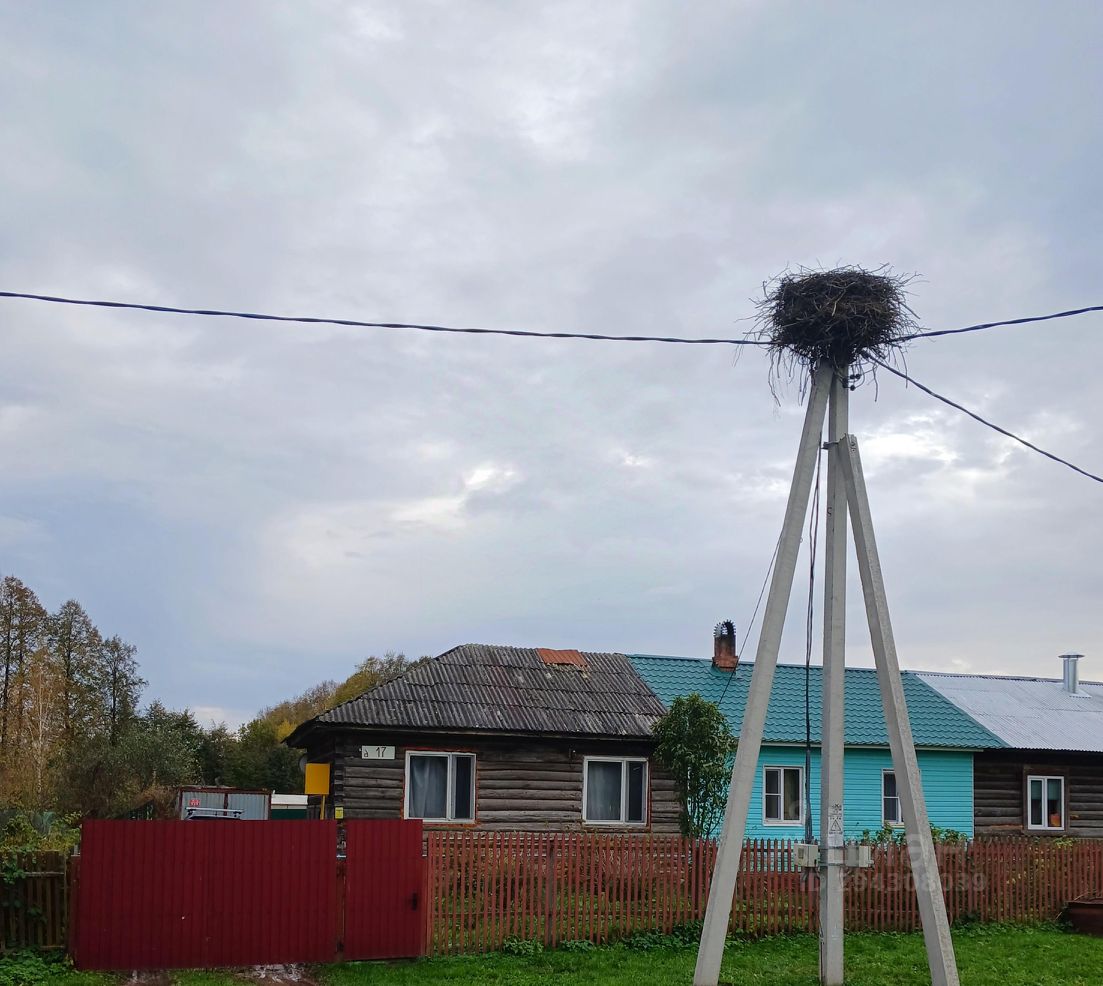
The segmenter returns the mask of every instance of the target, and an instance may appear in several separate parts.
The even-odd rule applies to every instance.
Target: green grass
[[[492,955],[389,964],[353,963],[318,970],[318,980],[326,986],[433,986],[464,983],[533,986],[554,983],[587,986],[689,986],[696,952],[690,948],[640,952],[622,948],[605,948],[586,953],[550,952],[527,958]],[[962,986],[1098,986],[1103,980],[1103,940],[1069,934],[1051,927],[1035,928],[985,926],[954,933]],[[790,936],[730,945],[725,955],[721,981],[750,986],[817,986],[817,940],[810,936]],[[854,934],[846,938],[848,986],[917,986],[930,983],[922,937],[918,934]]]
[[[689,986],[696,952],[690,947],[640,951],[621,946],[581,952],[555,951],[520,957],[498,954],[388,963],[352,963],[308,969],[305,977],[319,986],[442,986],[461,983],[476,986],[568,986]],[[1032,928],[988,925],[953,932],[963,986],[1097,986],[1103,982],[1103,940],[1074,935],[1051,926]],[[725,955],[721,981],[746,986],[817,986],[817,942],[813,936],[790,936],[730,944]],[[929,983],[922,937],[917,934],[855,934],[846,936],[847,986],[925,986]],[[171,972],[158,981],[180,986],[248,986],[251,981],[242,972]],[[30,980],[26,986],[118,986],[123,980],[56,967],[46,980]],[[24,986],[17,976],[4,976],[5,962],[0,960],[0,986]]]

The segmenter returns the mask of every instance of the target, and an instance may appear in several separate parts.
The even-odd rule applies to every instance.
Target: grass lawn
[[[304,979],[319,986],[437,986],[441,984],[501,984],[505,986],[541,986],[550,983],[590,986],[689,986],[696,954],[692,948],[637,950],[612,946],[585,952],[554,951],[523,958],[499,954],[390,963],[351,963],[305,970]],[[987,926],[954,932],[962,986],[1097,986],[1103,982],[1103,940],[1076,935],[1050,927],[1033,928]],[[790,936],[729,945],[724,962],[721,981],[752,986],[817,986],[817,940],[810,936]],[[922,937],[917,934],[855,934],[846,936],[847,986],[918,986],[929,983]],[[228,972],[176,972],[149,977],[152,983],[180,986],[293,986],[282,976],[266,979]],[[71,972],[52,980],[49,986],[117,986],[119,979]],[[0,986],[15,985],[0,972]]]

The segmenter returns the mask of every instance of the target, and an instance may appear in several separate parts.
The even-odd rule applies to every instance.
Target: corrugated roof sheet
[[[933,689],[995,734],[1008,746],[1017,748],[1088,752],[1103,752],[1103,684],[1080,682],[1081,696],[1068,694],[1061,680],[1034,678],[916,672],[917,676]]]
[[[730,672],[714,669],[711,660],[647,655],[629,655],[634,666],[657,696],[668,705],[675,697],[697,692],[710,701],[719,702],[734,733],[738,734],[746,704],[753,662],[741,662],[729,685]],[[987,748],[1003,746],[999,739],[910,672],[903,673],[903,683],[915,745],[924,747]],[[845,736],[847,745],[887,746],[888,741],[875,670],[847,667],[845,682]],[[777,664],[765,725],[764,742],[803,743],[805,739],[805,666]],[[812,742],[819,743],[821,727],[822,668],[815,666],[810,669],[810,711]]]
[[[641,737],[649,736],[664,708],[639,677],[625,654],[583,653],[586,667],[546,664],[536,649],[469,644],[457,647],[315,718],[311,723],[374,727],[441,729]]]

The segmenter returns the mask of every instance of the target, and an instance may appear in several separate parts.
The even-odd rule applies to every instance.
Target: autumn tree
[[[61,726],[66,745],[70,746],[93,730],[103,705],[96,701],[102,692],[100,675],[102,650],[101,635],[84,609],[74,600],[68,600],[48,620],[48,647],[57,662],[61,680]]]
[[[10,755],[20,742],[25,712],[28,661],[43,644],[47,614],[34,592],[15,576],[8,576],[0,580],[0,661],[2,665],[2,681],[0,685],[0,751]]]

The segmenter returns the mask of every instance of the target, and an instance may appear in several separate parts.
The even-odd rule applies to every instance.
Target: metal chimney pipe
[[[1083,655],[1079,654],[1072,653],[1061,655],[1063,664],[1063,678],[1064,690],[1068,693],[1073,695],[1082,694],[1079,689],[1079,679],[1078,662]]]

